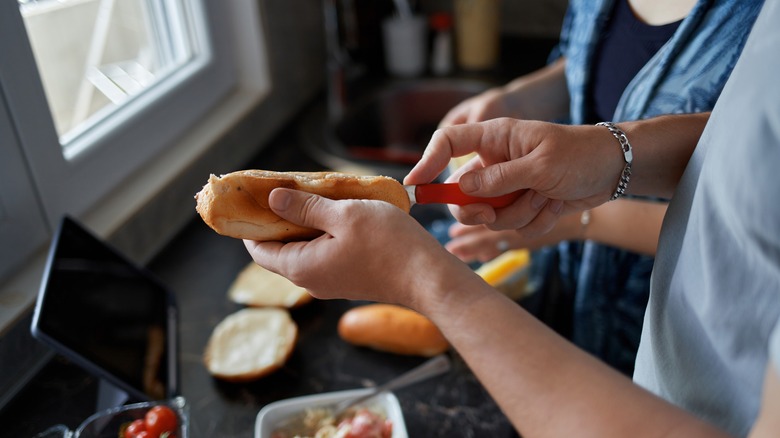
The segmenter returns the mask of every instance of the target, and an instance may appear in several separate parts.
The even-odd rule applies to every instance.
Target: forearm
[[[671,198],[709,118],[709,113],[685,115],[663,116],[641,121],[620,123],[619,127],[624,131],[632,146],[633,154],[632,176],[627,192],[633,194]]]
[[[582,226],[583,234],[581,238],[624,249],[637,253],[655,256],[661,226],[667,207],[667,203],[622,199],[614,201],[603,204],[591,210],[588,224]]]
[[[540,69],[514,80],[503,87],[506,91],[510,93],[508,98],[513,106],[517,107],[522,119],[549,121],[563,119],[569,116],[569,105],[570,99],[565,74],[566,58],[561,58],[553,63]]]
[[[424,305],[422,309],[443,331],[502,409],[521,435],[528,437],[592,436],[605,437],[644,436],[720,436],[716,431],[687,414],[636,386],[629,380],[567,342],[507,298],[476,281],[461,282],[458,290],[451,290]]]

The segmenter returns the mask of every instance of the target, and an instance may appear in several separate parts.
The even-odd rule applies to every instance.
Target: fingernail
[[[531,202],[532,209],[533,208],[539,210],[547,201],[546,197],[536,192],[534,192]]]
[[[478,175],[473,173],[465,173],[459,180],[459,184],[462,191],[466,193],[474,192],[479,190],[481,183],[480,179]]]
[[[496,219],[495,214],[495,213],[491,208],[490,210],[482,211],[478,216],[481,222],[481,224],[488,225],[494,223]]]
[[[552,212],[556,214],[560,213],[562,211],[563,205],[563,201],[557,200],[555,200],[551,202],[549,207]]]
[[[277,211],[284,211],[288,209],[291,201],[291,195],[288,191],[284,190],[274,190],[269,200],[269,204],[271,208]]]

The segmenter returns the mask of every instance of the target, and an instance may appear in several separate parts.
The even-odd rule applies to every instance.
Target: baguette
[[[393,178],[381,176],[360,176],[351,174],[334,172],[279,172],[259,170],[242,170],[219,176],[211,175],[208,182],[196,196],[196,210],[204,221],[208,225],[218,233],[230,237],[260,241],[285,241],[310,240],[324,233],[322,231],[293,224],[277,216],[269,207],[268,198],[273,188],[282,187],[300,190],[320,195],[332,199],[369,199],[386,201],[400,208],[406,212],[410,211],[410,200],[403,186]]]
[[[239,274],[228,289],[228,298],[235,303],[255,307],[265,307],[296,308],[312,301],[312,297],[305,288],[299,287],[281,275],[268,271],[251,261]]]
[[[340,319],[338,325],[338,333],[343,340],[352,344],[390,353],[431,357],[447,351],[449,347],[449,343],[436,326],[426,317],[412,310],[399,306],[387,304],[369,304],[349,309]]]
[[[298,329],[287,310],[278,308],[245,308],[226,317],[214,329],[204,352],[204,362],[209,373],[216,378],[233,382],[246,382],[261,378],[279,369],[288,359],[294,349],[297,338]]]

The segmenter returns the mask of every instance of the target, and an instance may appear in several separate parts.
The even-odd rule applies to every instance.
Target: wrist
[[[601,122],[596,124],[606,128],[618,142],[619,149],[623,156],[623,167],[615,189],[609,200],[613,201],[625,195],[629,184],[632,171],[633,157],[633,148],[625,132],[618,126],[611,122]]]
[[[584,210],[581,214],[579,219],[580,225],[580,240],[589,240],[589,227],[591,223],[592,219],[592,215],[591,210]]]

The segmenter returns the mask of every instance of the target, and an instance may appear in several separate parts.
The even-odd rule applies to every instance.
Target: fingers
[[[462,169],[459,175],[458,181],[462,191],[472,196],[489,197],[499,196],[520,191],[532,187],[536,172],[532,165],[532,161],[526,157],[519,158],[490,165],[474,166]]]
[[[495,230],[515,229],[526,237],[538,237],[550,231],[563,213],[564,201],[549,199],[538,193],[529,190],[513,204],[497,212],[496,218],[492,223],[486,224],[488,228]]]
[[[267,269],[278,274],[282,274],[278,265],[283,265],[284,262],[281,261],[281,255],[285,244],[281,242],[259,242],[251,240],[243,240],[245,247],[252,258],[257,264],[262,266]]]
[[[335,201],[312,194],[300,191],[282,188],[275,188],[269,196],[269,206],[280,217],[296,224],[332,233],[333,228],[339,223],[337,218],[341,216],[335,206]],[[257,242],[245,239],[244,244],[254,261],[265,268],[290,278],[291,274],[289,267],[297,265],[293,262],[310,242],[294,242],[290,243],[274,242]]]
[[[504,208],[496,209],[486,204],[473,204],[461,206],[450,206],[451,213],[461,224],[473,226],[483,225],[492,230],[517,230],[527,237],[534,237],[546,233],[554,226],[558,219],[564,212],[564,202],[559,200],[552,200],[534,191],[529,190],[524,193],[512,204]]]
[[[283,188],[276,188],[269,194],[269,205],[274,212],[279,216],[295,224],[324,231],[328,231],[328,227],[333,223],[333,218],[338,216],[333,201],[329,199],[316,195],[301,191]]]
[[[503,104],[503,100],[505,94],[502,88],[493,88],[466,100],[457,105],[446,114],[439,124],[439,128],[442,128],[459,124],[480,122],[508,112]]]
[[[452,158],[476,152],[480,158],[469,163],[474,175],[466,169],[459,171],[461,188],[464,192],[478,196],[498,196],[528,187],[529,181],[527,175],[534,175],[534,166],[528,163],[525,155],[532,152],[538,142],[538,135],[530,135],[526,132],[529,122],[505,118],[501,118],[479,123],[453,126],[437,130],[432,137],[421,159],[404,180],[404,184],[419,184],[431,182],[435,178],[446,168]]]
[[[481,124],[474,124],[458,125],[440,129],[435,132],[425,150],[421,159],[404,179],[404,184],[421,184],[431,182],[445,169],[453,157],[459,157],[475,151],[481,143],[485,128]]]
[[[468,119],[470,109],[469,108],[469,102],[468,100],[456,106],[448,112],[440,122],[438,126],[439,128],[443,128],[449,126],[466,123]]]
[[[497,257],[500,253],[498,242],[502,239],[503,233],[498,233],[490,230],[482,226],[467,226],[455,223],[450,229],[450,235],[453,239],[446,243],[445,248],[451,253],[463,261],[468,263],[476,260],[481,262],[485,262]]]

